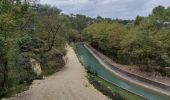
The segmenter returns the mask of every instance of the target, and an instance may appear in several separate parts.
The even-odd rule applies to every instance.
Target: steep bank
[[[109,58],[99,52],[90,46],[89,45],[85,45],[85,46],[91,53],[105,68],[119,77],[127,81],[142,87],[148,89],[155,91],[159,93],[166,94],[164,95],[170,96],[169,91],[169,86],[164,85],[166,86],[163,85],[165,84],[155,82],[155,81],[150,80],[146,78],[144,78],[140,76],[135,75],[131,73],[125,71],[121,69],[114,64],[112,62]]]

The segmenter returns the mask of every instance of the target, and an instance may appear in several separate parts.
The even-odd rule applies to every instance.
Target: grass
[[[16,94],[20,93],[29,89],[29,85],[27,84],[28,85],[24,84],[25,85],[22,84],[20,85],[18,85],[9,89],[8,89],[6,94],[2,95],[2,97],[0,97],[0,98],[4,97],[7,98],[15,95]]]
[[[99,77],[96,77],[95,79],[102,84],[102,85],[107,87],[108,88],[114,93],[118,94],[127,100],[142,100],[145,99],[141,97],[127,91],[119,87],[117,87],[117,86],[106,81]]]
[[[54,69],[50,67],[42,67],[42,75],[47,76],[49,76],[55,73],[56,71],[57,73],[57,69]]]

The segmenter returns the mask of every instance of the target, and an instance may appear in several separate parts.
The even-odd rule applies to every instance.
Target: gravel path
[[[84,68],[79,62],[74,51],[71,47],[68,46],[68,51],[67,58],[68,56],[68,61],[65,67],[62,71],[58,72],[51,76],[43,80],[40,80],[34,81],[29,90],[22,93],[15,97],[10,98],[7,100],[108,100],[108,98],[95,89],[92,85],[90,85],[86,77],[86,73]]]

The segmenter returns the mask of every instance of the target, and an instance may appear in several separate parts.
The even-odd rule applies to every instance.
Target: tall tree
[[[11,62],[9,62],[12,57],[11,52],[15,52],[17,45],[17,36],[19,35],[17,30],[24,21],[24,17],[23,17],[28,8],[28,2],[23,2],[19,0],[4,0],[0,1],[0,6],[1,10],[0,15],[0,42],[1,40],[0,47],[1,47],[0,54],[0,58],[1,64],[0,62],[1,71],[3,74],[3,83],[2,81],[1,85],[4,90],[6,86],[5,86],[8,79],[8,71],[10,63]]]

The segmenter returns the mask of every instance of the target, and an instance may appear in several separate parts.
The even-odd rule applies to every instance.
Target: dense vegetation
[[[77,42],[84,41],[88,40],[92,46],[101,51],[110,57],[115,61],[119,63],[128,64],[133,64],[141,66],[141,68],[147,71],[158,71],[165,75],[169,75],[169,73],[165,72],[164,68],[170,66],[170,17],[170,8],[165,8],[161,6],[154,8],[153,13],[147,17],[137,16],[135,21],[131,20],[124,20],[107,18],[103,18],[99,16],[96,18],[92,18],[82,15],[76,14],[78,15],[66,15],[62,13],[60,9],[46,5],[42,5],[37,2],[37,0],[1,0],[0,3],[0,97],[8,96],[12,94],[16,91],[18,91],[25,89],[22,87],[28,86],[34,79],[39,78],[44,75],[49,75],[60,69],[64,64],[63,58],[66,53],[65,46],[66,48],[66,42]],[[42,70],[42,75],[37,77],[37,76],[33,71],[31,67],[30,59],[34,59],[40,62]]]
[[[148,71],[157,71],[161,72],[162,75],[169,75],[170,73],[165,72],[165,67],[169,67],[170,65],[170,18],[169,20],[170,12],[170,7],[168,8],[164,8],[163,6],[159,6],[155,8],[154,7],[152,14],[147,17],[145,17],[137,16],[135,21],[128,24],[124,25],[120,23],[114,23],[104,22],[94,23],[86,28],[83,33],[86,38],[90,43],[92,46],[101,51],[105,54],[112,58],[115,61],[119,63],[126,64],[131,64],[140,66],[141,70]]]
[[[61,10],[56,8],[45,5],[40,5],[35,2],[37,1],[9,0],[1,0],[0,3],[0,97],[7,96],[24,89],[27,86],[35,79],[40,77],[36,76],[31,67],[30,58],[34,59],[40,62],[42,69],[42,75],[48,75],[60,69],[64,64],[63,56],[66,54],[65,48],[66,42],[65,34],[64,34],[67,27],[66,24],[65,17],[61,15]]]

